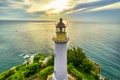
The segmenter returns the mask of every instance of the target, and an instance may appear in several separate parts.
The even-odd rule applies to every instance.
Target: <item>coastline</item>
[[[44,76],[46,75],[47,76],[43,78],[46,79],[47,79],[49,75],[50,78],[50,76],[53,72],[53,66],[54,68],[53,64],[53,60],[54,56],[52,55],[36,54],[33,55],[28,58],[27,56],[28,59],[21,64],[17,66],[15,66],[8,70],[0,74],[0,80],[2,76],[4,79],[4,76],[12,71],[14,72],[10,75],[9,76],[8,78],[14,74],[18,73],[16,72],[21,72],[21,70],[23,74],[22,75],[27,77],[23,77],[25,78],[41,78],[42,80],[42,76]],[[78,70],[70,63],[69,65],[68,63],[68,69],[69,75],[70,75],[77,80],[77,79],[81,77],[82,78],[84,78],[88,80],[90,77],[86,78],[88,77],[85,75],[91,76],[87,73],[85,73]],[[100,65],[95,63],[94,61],[90,60],[89,59],[90,63],[90,64],[94,64],[95,69],[96,70],[92,71],[92,73],[91,77],[94,78],[93,74],[96,75],[97,78],[97,75],[100,80],[104,80],[106,78],[101,77],[100,70]],[[28,77],[23,73],[27,73],[26,72],[24,72],[27,68],[24,67],[29,67],[31,72],[32,67],[31,68],[28,66],[35,66],[38,67],[34,70],[36,71],[31,73],[29,71],[28,74],[27,72]],[[48,71],[46,72],[44,71],[48,70],[51,70],[50,71],[50,73],[48,73]],[[41,73],[44,72],[46,73],[44,74],[44,75]],[[25,69],[24,71],[20,69],[23,69],[21,68]],[[40,69],[38,71],[37,71],[35,70]],[[70,71],[73,70],[72,72]],[[79,74],[81,75],[76,75]],[[75,73],[74,71],[75,69]],[[77,74],[76,72],[77,70]],[[40,73],[39,71],[40,70]]]

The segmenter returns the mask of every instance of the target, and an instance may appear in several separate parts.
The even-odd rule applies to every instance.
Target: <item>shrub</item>
[[[76,67],[74,68],[76,68],[80,71],[82,71],[86,73],[90,73],[92,69],[93,70],[94,69],[93,65],[90,60],[88,60],[86,56],[85,55],[85,54],[82,50],[82,49],[78,47],[79,48],[68,49],[67,54],[68,65],[69,63],[74,64],[72,65]]]
[[[25,77],[27,77],[33,74],[37,71],[39,67],[37,63],[35,63],[27,65],[26,70],[22,73],[24,73]]]
[[[25,70],[22,68],[25,68],[25,65],[21,64],[22,65],[18,65],[16,68],[16,70]]]
[[[82,80],[81,76],[79,72],[79,70],[78,72],[72,64],[69,64],[68,67],[68,72],[71,74],[73,74],[71,75],[77,78],[77,80]]]
[[[68,49],[67,52],[67,56],[68,64],[71,63],[75,66],[77,66],[75,67],[79,66],[86,57],[84,52],[82,52],[82,49],[78,47],[79,48]]]
[[[104,80],[109,80],[109,78],[105,78]]]
[[[40,71],[37,75],[40,79],[46,80],[48,76],[49,75],[53,73],[54,67],[55,66],[50,66],[48,67],[47,67]]]
[[[39,63],[40,57],[41,56],[34,56],[34,63]]]
[[[95,80],[100,80],[99,75],[97,74],[94,75]]]
[[[93,70],[94,70],[94,66],[93,65],[88,59],[84,59],[82,63],[82,64],[79,65],[79,70],[85,72],[86,73],[90,73],[92,69]]]
[[[14,69],[12,70],[10,70],[5,72],[1,74],[0,75],[0,80],[5,80],[16,72],[15,71]]]
[[[9,71],[6,71],[1,74],[0,75],[0,80],[2,80],[6,77],[4,76],[7,75]]]
[[[24,75],[20,72],[16,72],[14,75],[10,76],[7,80],[25,80],[25,79]]]
[[[45,66],[54,66],[54,54],[53,56],[52,54],[51,59],[48,60]]]

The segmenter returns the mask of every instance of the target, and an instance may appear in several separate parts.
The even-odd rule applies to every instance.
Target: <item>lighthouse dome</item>
[[[66,27],[64,23],[62,22],[62,18],[60,18],[60,22],[57,23],[56,27],[59,28],[65,28]]]

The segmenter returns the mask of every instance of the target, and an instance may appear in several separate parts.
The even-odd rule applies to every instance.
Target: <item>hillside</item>
[[[53,74],[54,68],[54,56],[53,54],[48,56],[49,55],[38,54],[33,57],[29,58],[29,60],[25,62],[24,63],[12,68],[11,69],[0,74],[0,80],[47,80],[47,78],[48,78]],[[67,51],[67,57],[68,71],[69,79],[74,80],[72,79],[77,80],[100,80],[100,66],[87,58],[81,48],[77,47],[79,48],[75,48],[69,49]]]

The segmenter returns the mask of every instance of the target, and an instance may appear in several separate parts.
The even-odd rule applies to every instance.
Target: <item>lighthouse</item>
[[[56,25],[56,36],[57,37],[53,38],[54,43],[55,42],[54,57],[54,77],[53,75],[54,80],[68,80],[67,73],[67,45],[68,39],[66,35],[66,25],[62,22],[62,18],[60,18],[60,20]]]

